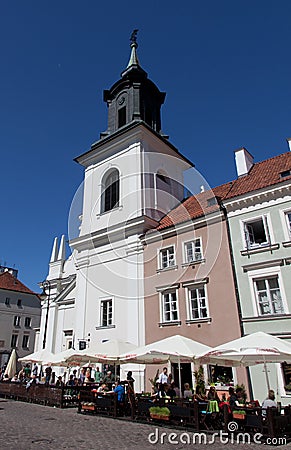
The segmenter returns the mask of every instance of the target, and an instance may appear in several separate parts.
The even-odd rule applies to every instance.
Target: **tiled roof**
[[[291,179],[290,175],[286,177],[282,178],[280,173],[290,170],[291,172],[291,151],[254,164],[247,175],[241,177],[234,181],[231,189],[226,198],[227,199],[235,197],[264,188],[281,183],[288,179]]]
[[[188,221],[188,220],[198,218],[213,212],[219,209],[219,205],[216,203],[211,203],[211,199],[221,199],[228,193],[232,186],[232,183],[227,183],[220,186],[213,189],[214,190],[209,190],[188,198],[177,207],[171,211],[165,216],[161,220],[157,229],[159,230]]]
[[[266,160],[253,165],[248,174],[237,179],[219,186],[212,189],[188,198],[177,207],[162,218],[157,228],[159,230],[200,217],[204,216],[218,209],[218,205],[209,206],[208,200],[214,195],[219,200],[227,200],[236,197],[281,183],[287,180],[291,180],[291,175],[282,178],[281,173],[291,170],[291,152],[288,152]]]
[[[27,287],[11,274],[9,272],[5,272],[0,274],[0,289],[2,289],[20,292],[25,293],[33,294],[37,295]]]

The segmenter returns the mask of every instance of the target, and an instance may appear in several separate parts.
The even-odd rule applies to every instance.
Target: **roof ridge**
[[[256,165],[258,165],[264,163],[265,163],[274,159],[279,158],[285,155],[290,154],[291,154],[291,151],[287,151],[287,152],[282,153],[278,155],[276,155],[272,157],[265,159],[261,161],[255,162],[252,167]]]

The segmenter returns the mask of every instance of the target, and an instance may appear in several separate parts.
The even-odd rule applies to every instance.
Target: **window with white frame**
[[[201,240],[202,239],[198,238],[194,240],[186,243],[185,244],[185,259],[187,263],[198,261],[202,259],[202,245]]]
[[[22,348],[26,348],[25,349],[29,348],[29,335],[24,335],[22,341]]]
[[[162,315],[161,313],[162,318],[162,322],[175,322],[179,320],[177,295],[175,290],[171,291],[169,291],[161,293],[161,303]]]
[[[13,348],[17,347],[18,337],[18,335],[16,334],[12,334],[11,339],[11,348]]]
[[[285,213],[285,215],[287,226],[288,231],[290,239],[291,237],[291,211],[289,211]]]
[[[263,315],[284,314],[284,308],[281,295],[278,276],[271,276],[271,277],[259,279],[254,280],[254,285],[259,315]]]
[[[31,326],[31,318],[29,317],[25,317],[25,326],[26,328],[30,328]]]
[[[270,240],[269,229],[266,215],[261,217],[244,222],[244,230],[246,245],[247,248],[253,248],[261,246],[265,246],[270,244]]]
[[[174,246],[173,246],[160,250],[160,268],[163,269],[164,269],[175,266],[175,255]]]
[[[20,327],[21,317],[22,316],[14,316],[14,326],[16,327]]]
[[[119,186],[120,182],[119,177],[119,173],[117,169],[112,169],[107,172],[104,176],[102,180],[102,185],[101,208],[101,213],[109,211],[118,206],[119,206]]]
[[[191,286],[187,289],[188,293],[188,305],[189,319],[192,320],[207,318],[209,316],[208,311],[206,294],[204,285],[197,286]]]
[[[100,326],[105,327],[111,326],[113,323],[113,301],[112,299],[108,299],[106,300],[102,300],[101,303],[101,313],[100,318],[101,316],[100,325]]]

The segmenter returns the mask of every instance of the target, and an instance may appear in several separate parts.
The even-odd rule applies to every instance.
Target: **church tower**
[[[161,106],[164,102],[166,94],[164,92],[160,92],[156,85],[149,79],[147,74],[140,66],[137,54],[137,49],[138,45],[136,39],[136,35],[137,29],[132,33],[131,40],[131,55],[126,69],[122,72],[121,77],[110,89],[104,91],[104,100],[107,104],[108,108],[108,126],[107,131],[101,134],[101,138],[110,135],[127,124],[133,121],[142,121],[156,132],[161,134],[161,116],[160,112]]]
[[[144,249],[140,238],[149,230],[156,227],[160,218],[182,201],[184,195],[183,172],[193,165],[173,146],[162,132],[161,111],[165,96],[150,79],[139,63],[135,30],[131,37],[131,52],[128,64],[121,77],[110,89],[104,91],[104,99],[108,107],[108,121],[107,130],[100,135],[100,139],[91,145],[90,149],[74,160],[84,167],[82,216],[79,235],[70,241],[75,270],[68,307],[62,297],[62,307],[65,312],[60,316],[68,329],[73,328],[75,349],[79,342],[86,342],[91,348],[108,339],[121,339],[139,346],[145,344],[144,313]],[[134,365],[123,369],[135,371],[134,378],[139,381],[136,387],[143,390],[143,366],[139,369]],[[50,324],[50,329],[59,329],[62,325]],[[55,352],[61,351],[55,339]],[[75,296],[74,307],[72,301],[72,291]],[[58,295],[55,300],[57,306]]]

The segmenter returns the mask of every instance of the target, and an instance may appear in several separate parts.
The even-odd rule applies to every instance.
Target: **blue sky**
[[[161,90],[168,92],[162,111],[163,131],[169,135],[172,143],[193,162],[212,187],[236,177],[233,152],[238,147],[245,146],[254,156],[256,162],[289,150],[285,139],[291,136],[291,40],[290,27],[291,1],[246,0],[162,1],[133,2],[128,0],[107,2],[66,0],[32,1],[13,0],[1,3],[0,18],[0,40],[1,56],[0,87],[1,205],[0,262],[19,268],[19,278],[31,288],[38,291],[37,283],[45,278],[53,238],[67,232],[67,220],[71,201],[84,176],[81,168],[72,159],[87,150],[106,128],[106,106],[103,102],[103,89],[107,89],[118,79],[129,58],[129,38],[132,30],[138,27],[138,52],[141,65]]]

